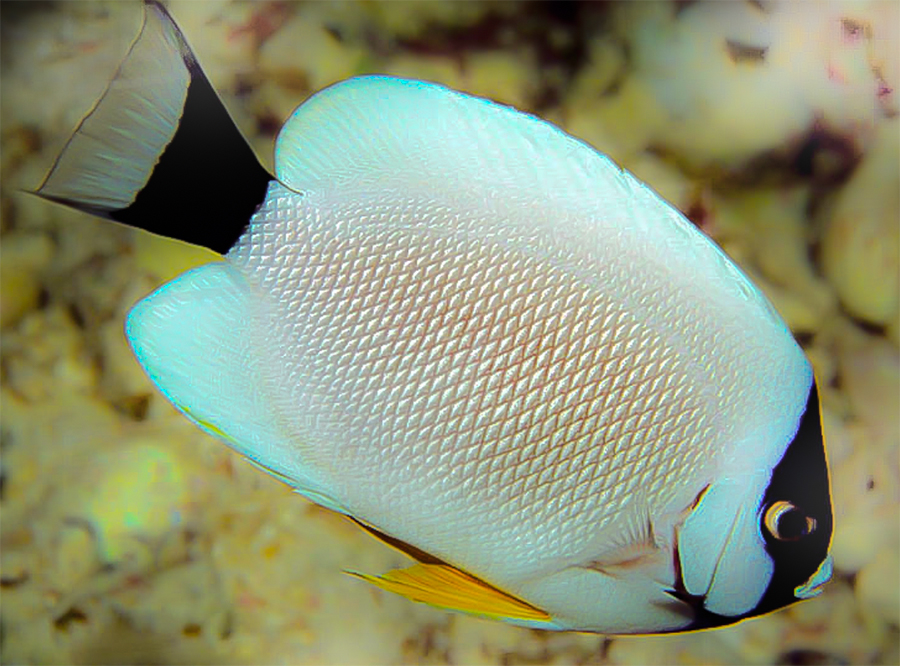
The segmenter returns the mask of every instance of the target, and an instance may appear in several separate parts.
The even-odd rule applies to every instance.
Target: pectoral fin
[[[532,622],[552,622],[547,613],[472,576],[449,565],[418,563],[408,568],[392,570],[380,576],[374,576],[351,572],[347,572],[384,590],[398,594],[414,601],[445,609],[493,619]]]

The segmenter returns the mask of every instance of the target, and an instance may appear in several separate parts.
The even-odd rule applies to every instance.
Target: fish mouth
[[[829,554],[822,562],[818,568],[806,582],[794,589],[794,595],[801,600],[812,598],[821,594],[825,584],[831,580],[833,572],[833,557]]]

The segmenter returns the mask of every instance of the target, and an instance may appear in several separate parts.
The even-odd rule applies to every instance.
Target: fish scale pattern
[[[256,216],[249,237],[229,256],[284,313],[265,332],[271,374],[287,389],[282,411],[290,416],[292,403],[328,413],[320,422],[334,424],[332,431],[306,431],[323,469],[339,458],[342,472],[332,480],[341,501],[357,515],[402,538],[413,524],[417,533],[433,534],[432,542],[415,545],[457,563],[468,541],[496,546],[477,551],[498,554],[497,549],[528,549],[530,562],[566,554],[575,562],[595,554],[590,548],[613,526],[647,518],[643,512],[673,500],[710,461],[715,441],[708,406],[694,388],[693,370],[663,336],[607,294],[576,280],[540,255],[482,232],[486,224],[447,207],[412,199],[333,208],[277,196]],[[609,271],[610,288],[632,288],[633,275]],[[486,575],[492,562],[461,562]]]

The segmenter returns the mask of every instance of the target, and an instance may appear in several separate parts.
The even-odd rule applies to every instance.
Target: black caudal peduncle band
[[[254,153],[236,126],[202,70],[192,59],[185,59],[191,76],[183,111],[176,132],[155,166],[148,181],[128,207],[107,213],[111,219],[158,234],[208,248],[222,254],[226,253],[240,237],[254,212],[264,200],[268,184],[273,178],[259,163]]]

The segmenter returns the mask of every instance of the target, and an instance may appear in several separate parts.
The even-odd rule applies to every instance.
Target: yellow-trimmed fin
[[[379,576],[348,572],[352,576],[366,581],[384,590],[401,595],[413,601],[424,603],[435,607],[498,620],[518,620],[536,622],[550,622],[551,618],[547,613],[474,577],[447,564],[428,564],[419,563],[404,569],[396,569]]]
[[[231,444],[237,445],[236,440],[215,425],[194,415],[191,409],[185,405],[179,404],[175,404],[176,408],[183,412],[188,418],[204,430],[213,435]]]

